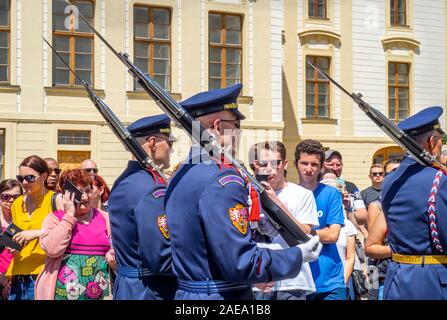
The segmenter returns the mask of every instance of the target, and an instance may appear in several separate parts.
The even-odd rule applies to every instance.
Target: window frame
[[[318,71],[314,69],[313,70],[314,75],[313,80],[307,80],[307,68],[305,68],[305,114],[307,119],[331,119],[331,84],[329,80],[325,79],[319,79],[318,75],[319,75]],[[327,96],[328,94],[328,106],[327,104],[328,112],[328,117],[322,117],[318,115],[318,95],[319,97],[318,90],[318,84],[323,83],[328,84]],[[313,104],[314,108],[314,112],[312,117],[307,114],[307,83],[314,83],[314,102]],[[324,58],[329,60],[329,76],[331,76],[331,72],[332,58],[331,56],[319,55],[306,55],[306,62],[310,57],[312,63],[317,66],[316,59],[320,58]]]
[[[394,2],[392,7],[390,3],[390,13],[389,11],[390,17],[390,26],[393,27],[408,27],[408,11],[407,4],[408,4],[407,0],[403,0],[404,2],[404,20],[405,18],[404,24],[400,24],[395,22],[399,20],[398,4],[399,0],[390,0]],[[394,8],[394,14],[391,13]],[[393,17],[394,19],[394,24],[393,21]]]
[[[8,15],[8,24],[9,25],[5,26],[0,25],[0,32],[3,32],[7,34],[7,44],[8,42],[7,54],[8,64],[6,64],[7,70],[7,79],[5,80],[1,80],[0,78],[0,84],[10,84],[11,80],[11,0],[8,0],[8,8],[9,6]]]
[[[215,48],[222,49],[221,58],[221,73],[220,88],[224,88],[227,87],[227,76],[226,72],[227,66],[227,49],[237,49],[241,51],[240,58],[240,76],[238,83],[243,83],[243,71],[244,63],[243,65],[244,41],[244,28],[243,30],[244,22],[244,16],[242,13],[238,13],[218,11],[209,11],[208,14],[208,89],[210,90],[219,88],[210,88],[211,79],[210,70],[211,61],[210,56],[211,48]],[[227,37],[226,20],[226,16],[232,16],[240,18],[240,27],[241,25],[240,34],[240,45],[228,44],[226,42]],[[220,44],[212,43],[209,37],[210,30],[210,26],[209,22],[211,13],[212,14],[220,15],[222,23],[220,28],[221,36],[221,40]],[[218,78],[212,78],[215,79],[220,79]]]
[[[324,1],[324,17],[316,16],[318,15],[310,16],[309,11],[310,7],[311,8],[310,4],[310,0],[307,1],[308,9],[308,17],[309,19],[320,20],[329,20],[328,13],[328,0],[321,0]],[[318,1],[320,0],[314,0],[314,6],[313,4],[314,13],[318,13]]]
[[[134,62],[136,57],[136,42],[148,44],[148,73],[151,78],[154,78],[154,44],[169,44],[169,55],[168,59],[169,63],[169,90],[166,92],[172,92],[172,27],[172,23],[173,11],[172,7],[147,4],[135,3],[133,6],[134,13],[136,7],[140,7],[147,8],[149,16],[148,33],[148,38],[137,38],[135,31],[135,14],[133,17],[133,34]],[[168,23],[169,31],[169,40],[159,39],[155,39],[153,35],[154,30],[153,15],[152,13],[154,9],[166,9],[169,13],[169,25]],[[134,81],[134,91],[142,91],[143,89],[137,87],[137,83]]]
[[[55,37],[64,37],[68,38],[69,46],[69,66],[72,70],[76,71],[76,63],[75,59],[76,53],[76,38],[92,39],[92,49],[91,56],[92,60],[91,71],[91,83],[88,84],[92,87],[96,86],[95,85],[95,40],[94,33],[78,32],[72,30],[68,31],[55,30],[52,25],[52,34],[53,46],[55,41]],[[76,84],[77,78],[73,73],[69,71],[69,84],[59,84],[55,83],[56,65],[54,60],[56,55],[53,52],[52,71],[52,87],[82,87],[82,84]],[[96,0],[71,0],[72,4],[76,6],[77,1],[90,2],[92,6],[92,20],[93,26],[95,21],[96,7]],[[52,18],[54,19],[55,14],[52,11]]]
[[[410,62],[394,61],[388,61],[387,67],[388,67],[387,77],[388,83],[387,81],[388,105],[387,111],[389,119],[395,121],[396,123],[405,119],[399,119],[399,88],[408,89],[407,118],[411,115],[411,97],[410,92],[411,86],[411,82],[410,78],[411,74],[411,68],[412,64]],[[399,84],[398,79],[399,74],[398,71],[398,64],[404,64],[408,66],[408,84]],[[394,88],[395,100],[394,112],[395,112],[394,118],[390,118],[390,101],[389,92],[390,88]],[[390,83],[390,73],[389,75],[390,64],[394,64],[395,68],[394,81],[392,85]]]
[[[57,145],[62,146],[91,146],[92,144],[92,131],[90,130],[74,129],[58,129],[57,132]],[[71,138],[75,142],[76,139],[80,139],[82,140],[86,139],[86,136],[83,136],[82,133],[86,133],[88,138],[88,143],[61,143],[62,136],[63,137],[69,137],[67,134],[68,133],[70,134],[70,140]],[[77,137],[76,133],[80,134]]]

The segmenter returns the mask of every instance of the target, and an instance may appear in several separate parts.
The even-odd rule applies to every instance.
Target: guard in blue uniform
[[[318,237],[313,237],[307,244],[281,250],[271,250],[259,248],[253,240],[249,224],[249,211],[247,182],[235,168],[209,156],[199,145],[193,145],[189,157],[178,170],[170,182],[165,198],[173,261],[173,269],[178,281],[178,288],[175,298],[189,300],[223,300],[253,299],[251,284],[294,277],[299,273],[302,263],[316,259],[321,249]],[[229,141],[235,141],[239,133],[240,122],[244,117],[237,108],[236,100],[241,90],[241,84],[227,88],[200,93],[181,103],[193,116],[223,144]],[[235,150],[236,145],[227,145]]]
[[[118,271],[113,293],[114,299],[125,300],[150,300],[173,299],[176,287],[176,281],[171,268],[172,263],[170,246],[164,206],[164,200],[167,184],[157,172],[143,169],[137,161],[129,161],[127,168],[116,181],[113,187],[108,201],[113,245],[115,252]],[[169,167],[170,152],[172,145],[170,123],[169,118],[164,115],[143,118],[132,124],[127,128],[157,165],[163,164],[165,168]]]
[[[447,180],[445,173],[436,168],[423,166],[410,156],[406,156],[399,167],[384,180],[382,191],[382,204],[388,227],[388,238],[392,253],[392,259],[386,275],[384,286],[384,299],[392,300],[401,299],[447,299],[447,248],[446,244],[447,234]],[[442,130],[438,120],[443,111],[441,107],[430,107],[401,122],[398,126],[415,139],[418,144],[434,156],[439,156],[445,139],[445,134]]]

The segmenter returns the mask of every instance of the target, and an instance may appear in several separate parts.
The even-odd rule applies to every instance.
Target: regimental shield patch
[[[157,224],[161,232],[166,239],[169,239],[169,233],[167,223],[167,218],[166,214],[164,214],[157,217]]]
[[[229,208],[228,210],[231,222],[237,229],[241,234],[246,235],[248,230],[248,216],[249,216],[247,207],[241,204],[237,204],[234,208]]]

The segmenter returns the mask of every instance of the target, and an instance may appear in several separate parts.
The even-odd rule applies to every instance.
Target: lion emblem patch
[[[229,215],[232,223],[237,229],[241,234],[246,235],[248,230],[248,216],[249,216],[247,207],[241,204],[238,204],[233,208],[228,209]]]
[[[164,214],[157,217],[157,224],[161,232],[166,239],[169,239],[169,233],[167,223],[167,218],[166,214]]]

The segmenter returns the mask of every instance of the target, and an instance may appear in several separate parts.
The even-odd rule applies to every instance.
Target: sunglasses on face
[[[22,183],[26,180],[29,183],[34,183],[36,181],[37,177],[38,176],[30,175],[16,175],[16,179],[21,183]]]
[[[19,194],[1,194],[0,197],[1,200],[4,201],[10,201],[11,199],[15,200],[16,199],[21,195]]]
[[[163,140],[167,142],[170,148],[171,148],[173,144],[176,140],[173,136],[171,137],[170,135],[169,137],[163,136],[155,136],[155,137]]]
[[[90,173],[98,173],[98,169],[96,168],[87,168],[83,170],[87,172]]]
[[[231,120],[223,119],[219,119],[220,121],[225,122],[229,122],[233,123],[236,128],[239,129],[240,129],[240,123],[241,123],[240,119]]]
[[[260,167],[263,168],[267,167],[270,162],[271,168],[276,168],[281,164],[282,160],[280,159],[278,160],[268,160],[270,161],[262,160],[258,160],[257,162]]]
[[[50,167],[50,175],[53,171],[56,175],[59,175],[60,174],[62,170],[58,168],[51,169]]]
[[[370,174],[373,176],[383,176],[384,174],[384,172],[374,172]]]

